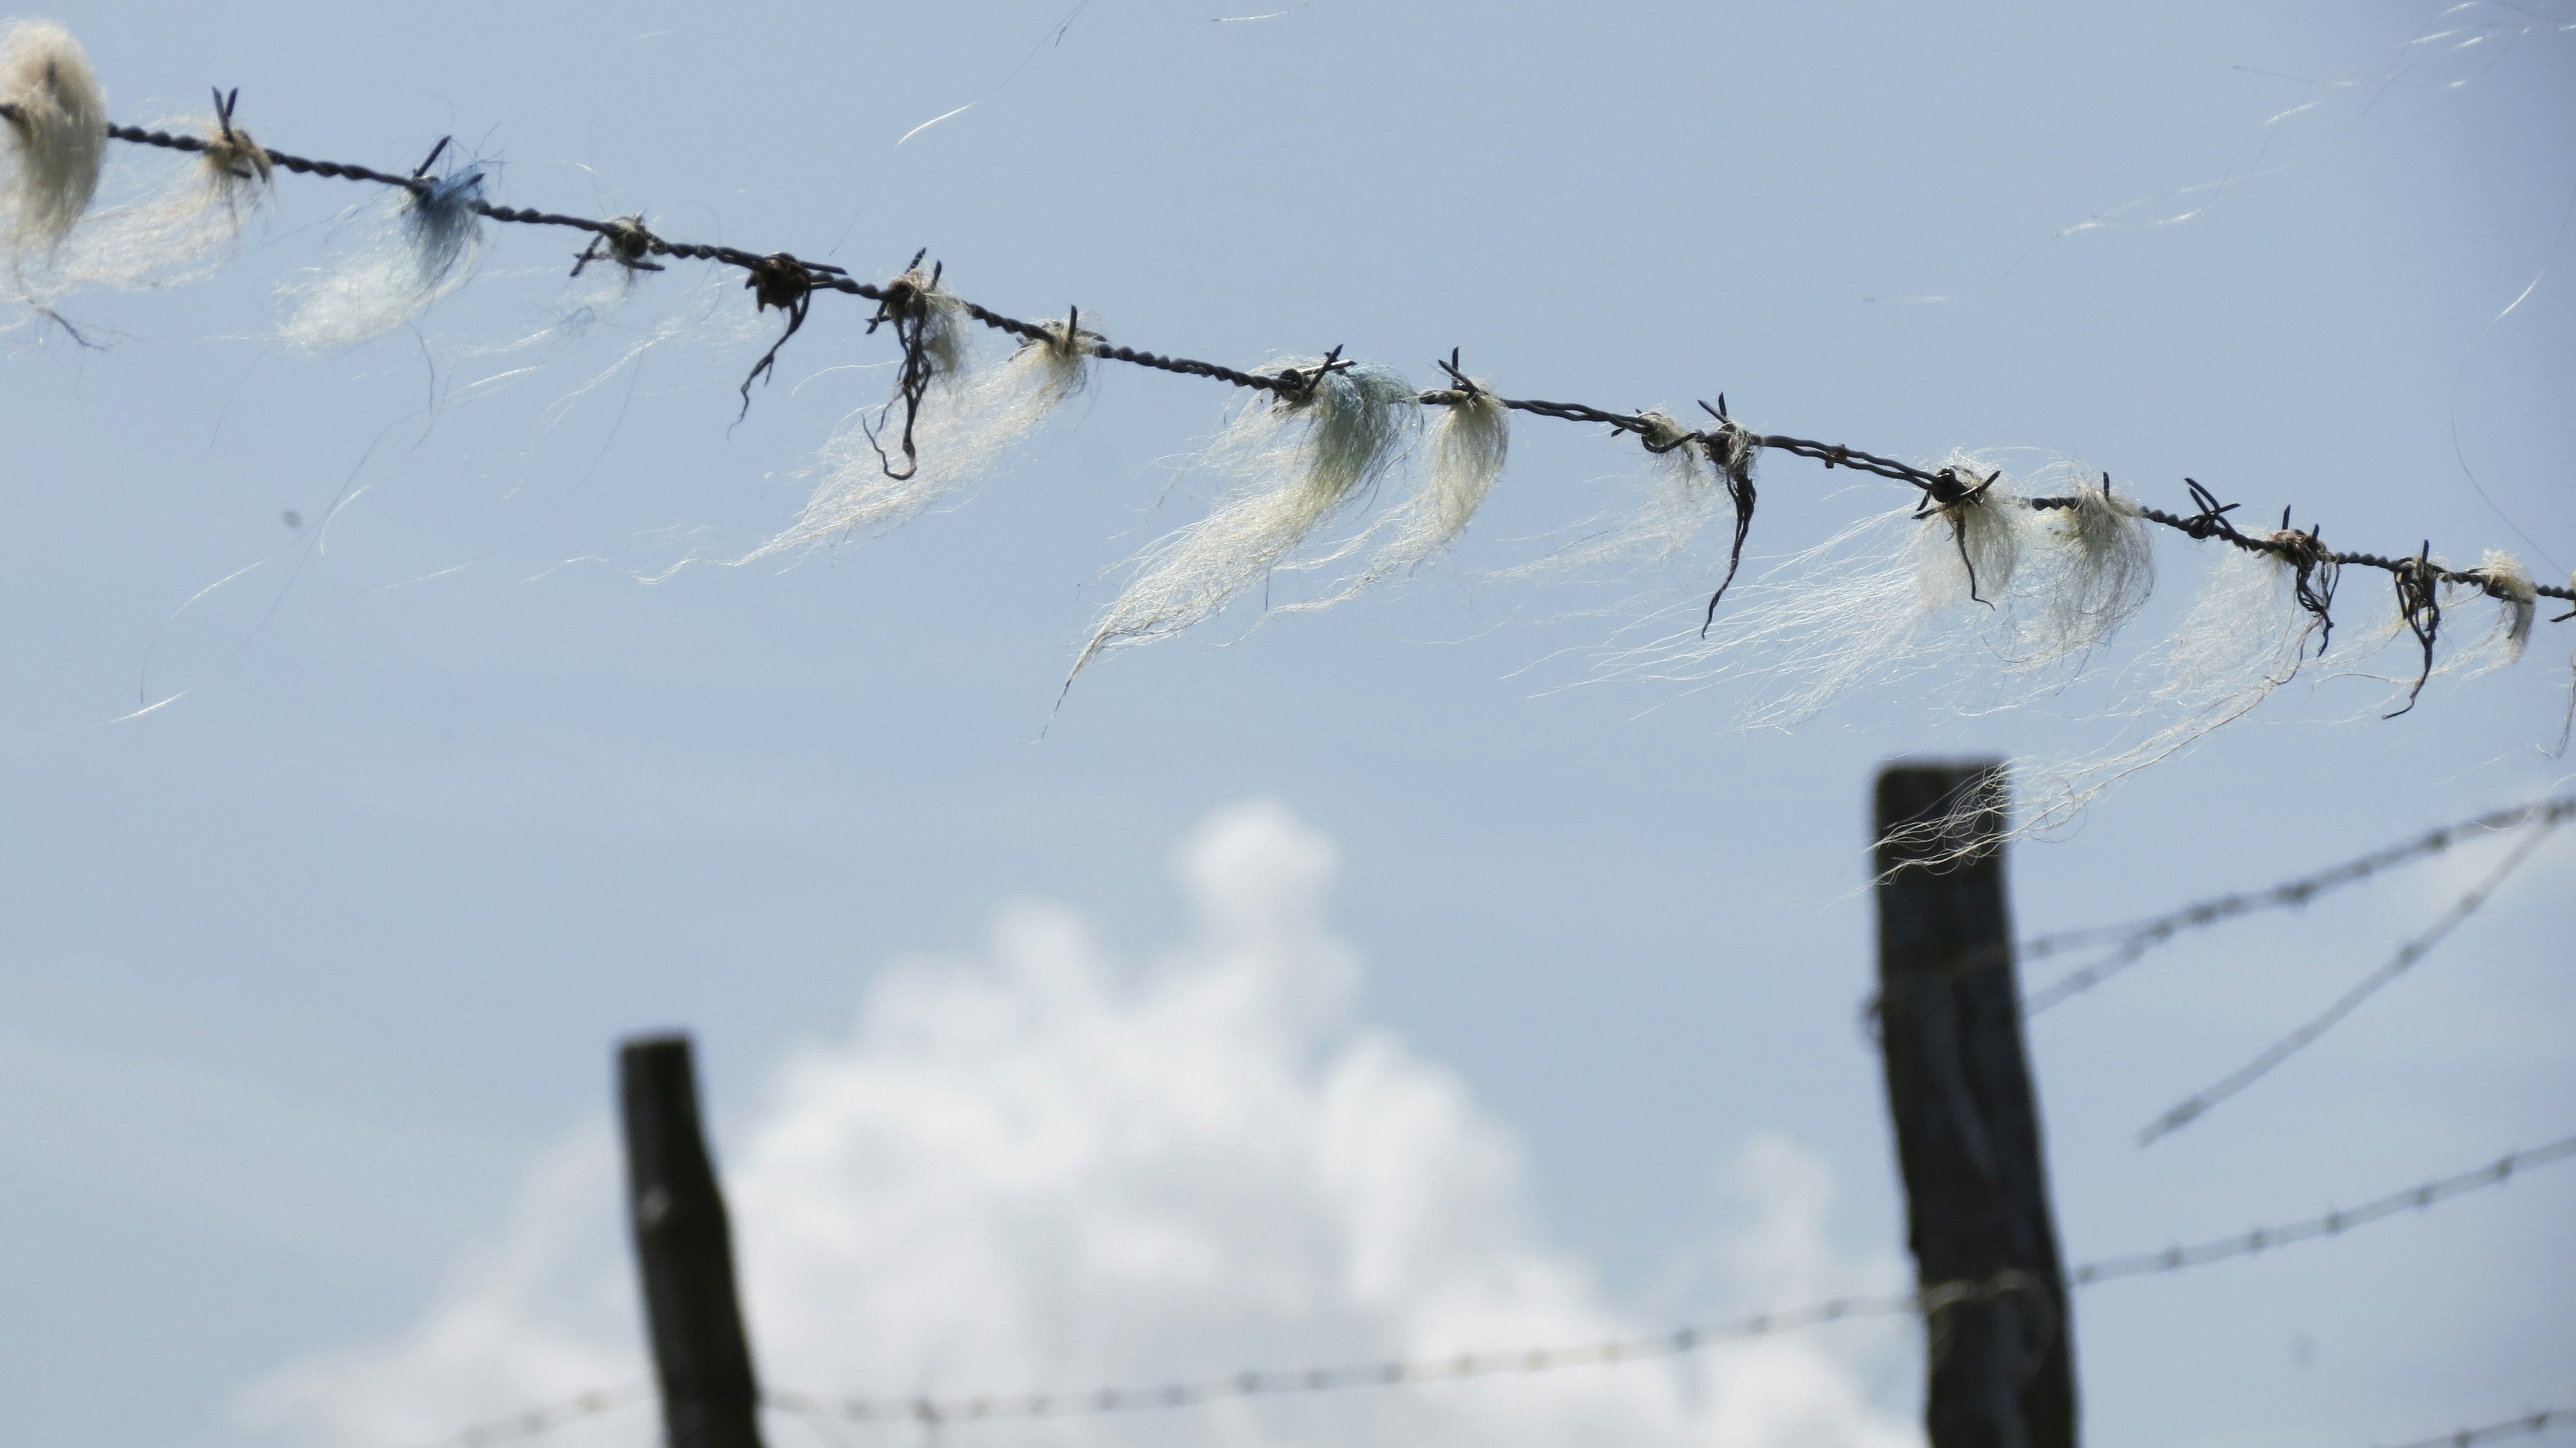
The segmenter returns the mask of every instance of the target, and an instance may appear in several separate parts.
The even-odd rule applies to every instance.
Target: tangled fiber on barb
[[[473,208],[482,195],[483,174],[470,165],[446,177],[395,193],[380,210],[374,234],[358,252],[324,275],[291,291],[296,306],[281,328],[287,340],[308,350],[321,351],[361,342],[409,322],[468,278],[481,244],[480,218]]]
[[[196,129],[205,139],[205,149],[193,155],[180,154],[176,165],[155,161],[159,178],[140,195],[89,215],[61,247],[53,279],[60,287],[100,284],[127,288],[179,284],[207,275],[228,260],[248,219],[273,192],[273,171],[267,152],[224,113],[162,127]]]
[[[0,105],[5,105],[7,144],[0,156],[0,224],[14,266],[23,274],[31,261],[42,265],[84,214],[99,183],[107,137],[106,101],[82,49],[67,31],[49,21],[14,21],[0,40]]]
[[[1070,317],[1047,325],[1041,338],[1029,339],[998,365],[973,369],[953,331],[914,433],[919,452],[918,465],[899,477],[888,467],[878,442],[882,430],[863,414],[853,415],[820,451],[814,469],[819,476],[815,491],[794,523],[740,561],[747,562],[839,539],[897,527],[955,495],[989,471],[1046,422],[1057,407],[1087,386],[1098,336]]]
[[[2485,583],[2477,591],[2496,601],[2497,616],[2485,636],[2460,654],[2451,666],[2473,676],[2517,663],[2527,647],[2537,616],[2539,599],[2535,583],[2527,568],[2511,555],[2498,550],[2486,550],[2477,571]]]
[[[971,317],[963,300],[941,285],[943,269],[935,264],[925,273],[921,264],[926,251],[918,252],[905,271],[884,285],[878,309],[866,328],[871,333],[889,324],[901,351],[895,391],[873,424],[860,417],[859,426],[887,479],[900,483],[909,480],[921,469],[919,425],[932,390],[952,382],[967,366]],[[801,308],[791,313],[786,335],[792,335],[804,318]],[[754,371],[755,376],[772,365],[778,349],[775,345]],[[903,409],[900,430],[894,427],[891,414],[898,405]],[[885,444],[890,435],[902,457],[899,464]],[[1078,315],[1068,315],[1068,327],[1078,332]]]
[[[1702,612],[1696,605],[1668,610],[1657,621],[1686,617],[1689,628],[1611,653],[1603,671],[1612,676],[1704,683],[1739,679],[1755,691],[1742,708],[1741,722],[1750,727],[1781,727],[1809,718],[1849,690],[1914,675],[1973,643],[2010,657],[2010,618],[2001,607],[2016,584],[2026,541],[2037,519],[2012,481],[1974,457],[1955,455],[1942,466],[1952,496],[1877,515],[1773,566],[1702,634]]]
[[[1430,408],[1428,445],[1413,490],[1386,513],[1352,547],[1370,549],[1367,565],[1324,598],[1284,606],[1283,611],[1310,611],[1339,604],[1388,579],[1411,572],[1438,558],[1456,542],[1485,502],[1507,460],[1510,413],[1497,395],[1479,385],[1475,390],[1454,392],[1452,404]]]
[[[1107,650],[1166,637],[1214,615],[1236,596],[1265,580],[1319,529],[1368,492],[1403,454],[1420,411],[1412,387],[1390,369],[1327,359],[1292,359],[1263,370],[1305,379],[1294,391],[1260,393],[1243,405],[1198,462],[1242,480],[1206,517],[1155,542],[1136,559],[1126,588],[1104,613],[1067,680]]]
[[[2153,549],[2135,499],[2115,491],[2108,478],[2071,462],[2052,465],[2032,475],[2026,487],[2032,497],[2071,501],[2071,506],[2038,509],[2027,530],[2025,570],[2014,609],[2014,668],[2026,670],[2085,659],[2146,604],[2154,584]]]

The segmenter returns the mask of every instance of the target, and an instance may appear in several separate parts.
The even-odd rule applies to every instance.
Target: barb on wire
[[[2417,558],[2400,560],[2393,579],[2400,618],[2422,647],[2422,667],[2404,705],[2383,718],[2395,718],[2412,710],[2431,675],[2442,610],[2439,596],[2438,571],[2432,566],[2429,540],[2425,541]]]
[[[1735,424],[1728,416],[1725,395],[1720,393],[1714,408],[1704,401],[1698,404],[1718,422],[1718,433],[1703,442],[1703,449],[1726,483],[1734,516],[1727,571],[1710,597],[1700,634],[1705,639],[1724,594],[1737,575],[1757,500],[1753,477],[1753,465],[1760,445],[1751,433]]]
[[[2396,1448],[2469,1448],[2474,1445],[2515,1437],[2537,1434],[2552,1427],[2576,1424],[2576,1409],[2554,1408],[2532,1412],[2522,1416],[2480,1426],[2460,1429],[2448,1434],[2408,1442]]]
[[[756,313],[777,307],[786,317],[784,329],[752,367],[741,384],[742,410],[736,421],[748,415],[752,383],[774,373],[775,360],[786,342],[799,332],[807,319],[815,286],[815,274],[797,258],[782,252],[762,259],[750,269],[744,286],[754,294]]]
[[[1530,1350],[1487,1351],[1304,1370],[1256,1370],[1147,1387],[984,1395],[956,1398],[869,1398],[783,1392],[765,1393],[769,1407],[859,1421],[962,1421],[1079,1416],[1179,1407],[1252,1396],[1427,1384],[1677,1356],[1715,1345],[1852,1319],[1896,1315],[1934,1315],[1949,1308],[2033,1289],[2038,1281],[2026,1272],[2008,1271],[1980,1281],[1937,1284],[1909,1294],[1850,1297],[1648,1336]],[[2178,1271],[2345,1231],[2507,1181],[2515,1174],[2576,1156],[2576,1136],[2350,1208],[2195,1245],[2110,1258],[2074,1267],[2063,1280],[2077,1289],[2118,1278]]]
[[[2429,546],[2405,558],[2326,550],[2315,529],[2261,534],[2241,532],[2225,515],[2232,509],[2191,481],[2197,512],[2187,515],[2141,507],[2138,517],[2198,539],[2217,538],[2238,549],[2271,554],[2298,569],[2299,602],[2324,620],[2332,601],[2334,572],[2351,565],[2380,569],[2397,580],[2401,612],[2429,655],[2440,615],[2436,584],[2472,587],[2501,597],[2496,580],[2477,570],[2453,570],[2434,563]],[[635,217],[599,220],[471,201],[474,213],[497,222],[578,228],[643,256],[706,260],[743,269],[758,308],[779,307],[789,315],[786,330],[744,381],[746,413],[750,382],[772,372],[778,348],[802,326],[812,294],[829,290],[884,304],[894,288],[857,281],[841,269],[781,252],[762,254],[731,247],[672,241],[653,234]],[[1720,429],[1655,438],[1659,451],[1678,444],[1701,447],[1721,467],[1737,509],[1738,536],[1730,561],[1730,580],[1749,524],[1753,500],[1749,467],[1756,451],[1774,450],[1914,484],[1931,500],[1947,503],[1950,490],[1974,491],[1950,471],[1931,471],[1844,445],[1780,434],[1755,435],[1719,417]],[[1300,394],[1314,379],[1278,374],[1265,375],[1098,341],[1091,343],[1094,357],[1286,395]],[[1670,423],[1578,403],[1497,398],[1508,410],[1597,425],[1645,439]],[[402,175],[259,148],[268,165],[291,172],[425,191],[433,184],[423,175]],[[211,143],[201,137],[112,123],[107,134],[117,141],[187,152],[205,152]],[[1042,327],[961,299],[960,308],[980,324],[1026,339],[1040,339]],[[2534,594],[2576,604],[2576,586],[2536,585]],[[1454,405],[1462,395],[1447,391],[1421,394],[1421,405]],[[2071,499],[2024,499],[2032,507],[2070,507]]]
[[[2103,959],[2061,976],[2024,997],[2025,1015],[2036,1015],[2104,982],[2178,934],[2269,909],[2302,908],[2325,892],[2372,877],[2381,871],[2444,851],[2455,843],[2528,824],[2554,825],[2576,816],[2576,795],[2566,795],[2488,813],[2456,823],[2260,891],[2216,896],[2146,920],[2124,925],[2080,928],[2033,937],[2014,948],[2024,962],[2113,940],[2117,947]]]
[[[2145,1146],[2197,1120],[2214,1106],[2240,1092],[2340,1022],[2371,995],[2406,971],[2480,907],[2555,829],[2561,817],[2549,816],[2537,821],[2489,875],[2453,905],[2431,928],[2403,945],[2390,960],[2354,986],[2327,1009],[2223,1079],[2175,1105],[2139,1133],[2139,1145]]]

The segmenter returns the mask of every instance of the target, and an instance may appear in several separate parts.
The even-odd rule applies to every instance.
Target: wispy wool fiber
[[[468,167],[417,190],[400,191],[384,204],[371,239],[340,266],[290,293],[297,304],[281,329],[287,340],[307,350],[320,351],[355,344],[407,323],[467,279],[480,249],[480,219],[472,206],[482,198],[483,176],[479,168]]]
[[[1741,679],[1751,690],[1740,717],[1747,727],[1782,727],[1808,719],[1850,690],[1915,675],[1974,643],[2010,656],[2011,622],[2004,610],[2035,518],[2016,483],[1972,456],[1957,454],[1941,467],[1960,482],[1952,501],[1884,512],[1773,566],[1702,635],[1699,607],[1668,609],[1656,622],[1687,617],[1689,628],[1610,654],[1603,670],[1610,676],[1702,683]]]
[[[2113,489],[2108,478],[2073,463],[2043,469],[2027,481],[2030,495],[2071,498],[2074,506],[2040,510],[2027,529],[2022,597],[2014,601],[2014,667],[2027,670],[2082,659],[2104,643],[2146,604],[2154,585],[2154,553],[2136,500]]]
[[[1057,407],[1087,386],[1097,336],[1069,319],[1048,324],[1044,338],[1028,340],[996,366],[973,368],[961,347],[952,345],[927,394],[915,434],[920,458],[909,475],[894,476],[878,446],[884,430],[865,413],[853,415],[820,451],[814,467],[820,481],[796,522],[740,561],[748,561],[899,526],[955,496],[990,471],[1047,422]]]
[[[273,194],[273,170],[265,149],[226,118],[211,116],[161,126],[163,130],[194,129],[204,138],[206,149],[172,164],[153,158],[155,177],[138,196],[92,213],[74,230],[59,251],[51,281],[61,289],[93,284],[130,288],[178,284],[204,277],[228,261],[251,214]]]
[[[14,265],[23,272],[31,261],[42,263],[85,213],[99,182],[107,137],[106,101],[81,47],[66,30],[46,20],[13,21],[0,41],[0,102],[7,105],[5,160],[0,160],[0,223]]]
[[[1316,379],[1298,393],[1264,393],[1243,405],[1199,462],[1243,480],[1204,519],[1159,540],[1135,560],[1130,580],[1103,616],[1067,680],[1106,650],[1169,636],[1214,615],[1239,594],[1264,581],[1319,529],[1364,495],[1404,453],[1420,410],[1411,384],[1388,369],[1364,363],[1328,370],[1328,359],[1289,359],[1266,370],[1274,375],[1293,370]]]
[[[2497,550],[2486,550],[2477,572],[2487,582],[2481,591],[2498,604],[2498,616],[2485,637],[2463,653],[2458,665],[2472,675],[2517,663],[2525,650],[2537,617],[2539,599],[2534,580],[2526,567],[2510,554]]]
[[[1403,501],[1386,511],[1354,547],[1374,545],[1365,567],[1324,598],[1287,606],[1283,611],[1309,611],[1339,604],[1382,582],[1413,571],[1437,559],[1456,542],[1485,503],[1506,462],[1510,435],[1509,411],[1498,396],[1480,385],[1473,393],[1459,393],[1452,404],[1431,409],[1426,463],[1418,470],[1416,485]]]
[[[2015,767],[2025,811],[2009,838],[2023,838],[2066,826],[2119,781],[2182,753],[2212,733],[2250,713],[2305,668],[2324,621],[2300,602],[2298,566],[2275,553],[2227,547],[2218,550],[2205,583],[2167,645],[2160,679],[2121,711],[2148,731],[2127,746],[2068,762],[2021,761]]]

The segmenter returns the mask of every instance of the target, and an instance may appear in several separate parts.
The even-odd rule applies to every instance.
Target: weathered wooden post
[[[2078,1438],[2071,1327],[2046,1177],[2039,1119],[2025,1051],[2003,868],[2006,777],[2000,763],[1898,763],[1880,771],[1875,797],[1879,922],[1879,1021],[1887,1091],[1907,1199],[1909,1242],[1924,1290],[1961,1286],[1967,1294],[1927,1311],[1928,1388],[1925,1422],[1933,1448],[2072,1448]]]
[[[760,1448],[758,1388],[738,1300],[727,1213],[702,1131],[690,1043],[685,1034],[631,1038],[620,1049],[620,1097],[628,1170],[630,1220],[660,1391],[668,1448]]]

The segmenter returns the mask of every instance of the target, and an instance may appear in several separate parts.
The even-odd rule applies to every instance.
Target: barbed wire
[[[2481,882],[2455,902],[2433,926],[2404,944],[2387,962],[2356,984],[2328,1008],[2219,1081],[2175,1105],[2139,1132],[2139,1145],[2146,1146],[2202,1117],[2209,1109],[2245,1089],[2340,1022],[2370,996],[2405,972],[2487,901],[2556,829],[2561,817],[2551,815],[2527,827],[2529,831]]]
[[[783,1390],[764,1390],[763,1406],[793,1414],[861,1422],[945,1423],[1097,1415],[1198,1405],[1221,1399],[1438,1383],[1679,1356],[1724,1342],[1752,1339],[1836,1322],[1899,1315],[1933,1316],[1945,1310],[2037,1288],[2039,1277],[2016,1269],[1978,1281],[1940,1284],[1909,1293],[1853,1296],[1644,1336],[1538,1349],[1469,1351],[1446,1356],[1297,1370],[1257,1370],[1138,1388],[874,1399]],[[2071,1269],[2062,1280],[2074,1289],[2124,1277],[2174,1272],[2343,1232],[2507,1181],[2516,1174],[2576,1156],[2576,1136],[2508,1155],[2493,1163],[2319,1216],[2192,1245],[2099,1260]],[[533,1436],[651,1398],[651,1384],[627,1384],[471,1426],[422,1448],[476,1448]]]
[[[2076,1268],[2068,1274],[2069,1284],[2078,1286],[2109,1279],[2185,1268],[2234,1257],[2251,1255],[2296,1242],[2340,1235],[2347,1230],[2508,1181],[2515,1174],[2576,1156],[2576,1136],[2530,1150],[2507,1155],[2490,1164],[2378,1198],[2353,1208],[2335,1210],[2312,1218],[2194,1245],[2107,1259]]]
[[[2027,962],[2116,941],[2109,954],[2023,995],[2023,1015],[2033,1017],[2122,973],[2151,950],[2181,934],[2270,909],[2302,908],[2319,896],[2387,870],[2447,850],[2452,844],[2530,824],[2550,827],[2576,817],[2576,795],[2565,795],[2501,809],[2434,830],[2264,889],[2209,897],[2145,919],[2049,932],[2006,945],[1978,947],[1941,966],[1891,983],[1899,992],[1955,982],[2016,961]],[[1874,1017],[1887,993],[1884,986],[1864,1007],[1864,1017]]]
[[[2565,1426],[2576,1421],[2576,1409],[2554,1408],[2536,1411],[2519,1417],[2481,1426],[2461,1429],[2449,1434],[2411,1441],[2395,1448],[2468,1448],[2472,1445],[2513,1437],[2537,1434],[2553,1426]]]
[[[2338,570],[2358,566],[2389,572],[2396,587],[2398,614],[2424,648],[2427,680],[2443,605],[2433,585],[2446,582],[2518,603],[2520,591],[2576,604],[2576,588],[2501,578],[2484,569],[2453,569],[2434,563],[2429,538],[2412,557],[2327,549],[2316,527],[2295,531],[2285,510],[2279,529],[2245,533],[2227,516],[2237,508],[2186,478],[2196,509],[2188,515],[2140,506],[2136,516],[2201,541],[2216,538],[2236,548],[2277,557],[2297,569],[2298,600],[2327,625]],[[1715,426],[1687,430],[1661,413],[1493,395],[1493,400],[1513,412],[1596,425],[1636,436],[1651,453],[1696,448],[1727,480],[1737,522],[1727,579],[1739,563],[1755,500],[1750,469],[1759,451],[1778,451],[1907,483],[1919,490],[1927,513],[1976,501],[1987,483],[1951,465],[1931,470],[1838,443],[1754,431],[1728,418],[1722,394],[1715,406],[1701,402]],[[769,372],[779,347],[803,326],[808,300],[816,293],[841,293],[880,303],[879,319],[916,309],[932,282],[911,269],[883,286],[861,281],[842,268],[793,255],[671,240],[646,227],[641,213],[601,220],[494,204],[474,194],[457,202],[495,222],[576,229],[592,235],[575,268],[603,258],[646,271],[653,256],[703,260],[742,269],[759,308],[778,306],[788,315],[782,335],[744,381],[746,408],[750,382]],[[1302,399],[1338,364],[1339,347],[1322,367],[1256,373],[1110,343],[1104,336],[1030,322],[960,298],[962,310],[980,324],[1026,341],[1083,348],[1090,356]],[[274,170],[387,186],[425,197],[438,187],[422,167],[409,175],[257,148]],[[131,144],[187,152],[210,150],[206,137],[111,123],[108,136]],[[1453,386],[1419,393],[1422,406],[1452,406],[1485,394],[1456,367],[1456,349],[1446,364]],[[2076,497],[2023,499],[2033,509],[2075,508]],[[238,145],[225,96],[218,91],[226,147]],[[918,370],[920,336],[900,338],[909,370]],[[907,388],[905,436],[922,396]],[[17,120],[16,107],[0,104],[0,117]],[[2576,619],[2575,609],[2552,620]]]
[[[2036,1288],[2037,1276],[2012,1270],[1977,1282],[1939,1284],[1910,1294],[1849,1297],[1645,1336],[1539,1349],[1488,1351],[1305,1370],[1256,1370],[1147,1387],[930,1398],[874,1399],[791,1392],[765,1392],[764,1401],[778,1409],[865,1422],[912,1421],[930,1423],[1078,1416],[1190,1406],[1228,1398],[1416,1385],[1680,1356],[1706,1347],[1847,1320],[1898,1315],[1933,1315],[1948,1308]],[[2522,1171],[2576,1157],[2575,1136],[2480,1167],[2320,1216],[2196,1244],[2110,1258],[2078,1266],[2064,1274],[2065,1285],[2078,1288],[2120,1278],[2178,1271],[2343,1232],[2503,1182]]]
[[[2109,941],[2118,942],[2111,955],[2060,977],[2024,996],[2025,1015],[2035,1015],[2099,985],[2126,969],[2151,949],[2185,932],[2271,909],[2302,908],[2321,895],[2389,869],[2447,850],[2451,844],[2539,821],[2555,824],[2576,816],[2576,795],[2567,795],[2499,810],[2443,827],[2259,891],[2231,893],[2205,899],[2144,920],[2118,925],[2083,927],[2036,936],[2014,947],[2021,961],[2031,961]]]

